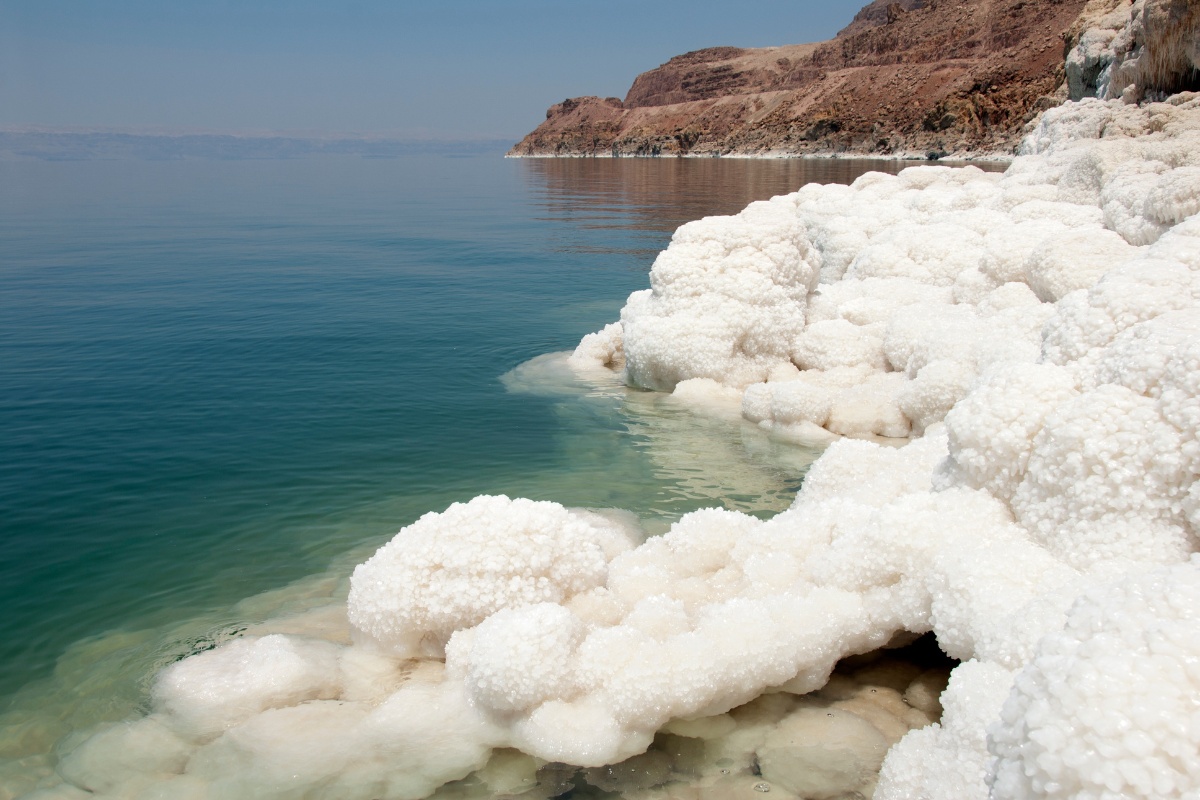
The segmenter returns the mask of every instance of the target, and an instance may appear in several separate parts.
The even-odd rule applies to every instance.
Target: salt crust
[[[1068,53],[1065,66],[1069,95],[1073,100],[1092,95],[1102,98],[1121,98],[1128,102],[1141,101],[1150,96],[1177,91],[1189,82],[1200,67],[1200,13],[1192,0],[1089,0],[1079,21],[1086,26],[1074,48]]]
[[[941,722],[906,733],[865,711],[824,732],[854,742],[853,786],[811,783],[841,762],[815,753],[813,770],[794,770],[807,711],[776,715],[751,752],[784,795],[832,796],[851,789],[889,798],[1045,797],[1193,797],[1200,793],[1200,735],[1193,706],[1200,687],[1200,562],[1192,559],[1200,518],[1200,216],[1200,98],[1179,96],[1144,107],[1087,100],[1047,112],[1003,177],[968,168],[916,167],[895,176],[868,174],[849,187],[812,185],[730,216],[686,224],[654,265],[650,290],[632,295],[619,324],[585,339],[573,358],[578,367],[620,369],[635,384],[695,397],[740,396],[745,418],[781,432],[803,427],[851,437],[921,435],[902,448],[840,438],[815,463],[790,509],[767,521],[723,509],[698,510],[640,546],[615,523],[548,503],[483,497],[419,519],[355,572],[348,610],[358,638],[352,647],[295,635],[246,638],[179,662],[159,676],[149,717],[101,732],[66,752],[59,772],[72,786],[111,796],[419,798],[474,771],[507,787],[493,748],[512,748],[541,759],[597,768],[637,756],[647,776],[667,769],[644,752],[659,729],[727,742],[724,713],[822,689],[839,658],[880,648],[900,632],[934,632],[943,651],[961,661],[941,698]],[[932,701],[915,684],[904,691],[908,712]],[[888,748],[877,786],[863,778]],[[118,756],[132,748],[145,749],[138,765]]]
[[[354,570],[348,604],[350,622],[366,641],[399,657],[440,656],[452,633],[482,623],[489,615],[506,608],[541,602],[563,602],[578,593],[604,584],[608,560],[633,545],[627,534],[603,517],[570,512],[556,503],[482,496],[467,503],[456,503],[441,514],[426,514]]]

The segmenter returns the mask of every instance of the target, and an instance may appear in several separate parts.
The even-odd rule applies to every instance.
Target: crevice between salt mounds
[[[941,653],[931,635],[907,644],[840,661],[824,688],[803,696],[781,690],[768,693],[727,713],[693,720],[674,720],[656,735],[646,752],[614,765],[584,769],[561,763],[542,764],[515,751],[498,752],[483,770],[463,780],[463,788],[493,780],[489,788],[535,800],[557,797],[586,798],[726,798],[753,797],[816,798],[871,796],[885,752],[909,731],[938,722],[943,714],[939,699],[955,663]],[[503,764],[507,780],[502,787],[493,775]]]

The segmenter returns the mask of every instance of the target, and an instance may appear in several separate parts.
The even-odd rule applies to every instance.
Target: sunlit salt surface
[[[668,397],[570,377],[553,357],[614,316],[678,224],[819,181],[850,180],[867,168],[896,171],[896,162],[525,161],[477,158],[210,163],[0,163],[0,296],[0,364],[3,460],[0,464],[0,509],[6,528],[0,574],[0,689],[8,698],[0,735],[0,797],[29,790],[50,771],[49,752],[63,736],[143,709],[150,678],[165,665],[274,623],[313,608],[308,626],[344,602],[348,573],[394,532],[424,513],[485,492],[552,500],[578,507],[630,509],[648,533],[659,533],[685,511],[714,504],[762,515],[785,509],[815,451],[791,446],[734,416],[699,418]]]

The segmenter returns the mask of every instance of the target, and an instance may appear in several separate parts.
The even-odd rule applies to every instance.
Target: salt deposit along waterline
[[[651,288],[631,294],[618,321],[584,338],[571,357],[539,362],[521,381],[553,384],[556,370],[603,388],[619,380],[669,395],[701,417],[734,413],[779,437],[828,444],[788,509],[766,520],[727,508],[700,509],[650,539],[625,515],[487,495],[425,515],[353,570],[346,605],[324,603],[172,664],[154,680],[147,714],[68,743],[58,769],[67,782],[42,796],[423,798],[489,796],[554,797],[568,790],[574,766],[588,769],[594,793],[640,798],[693,797],[1196,797],[1200,782],[1200,278],[1200,94],[1178,93],[1150,103],[1137,63],[1155,0],[1139,1],[1110,38],[1117,100],[1090,99],[1046,111],[1003,176],[933,165],[861,177],[850,186],[818,185],[681,227],[651,269]],[[941,694],[937,664],[923,671],[845,660],[926,634],[956,663]],[[910,438],[902,448],[878,444],[871,437]]]

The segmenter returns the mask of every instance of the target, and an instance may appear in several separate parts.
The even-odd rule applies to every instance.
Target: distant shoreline
[[[839,153],[795,153],[779,152],[757,153],[699,153],[656,155],[619,154],[615,156],[610,153],[519,154],[505,153],[505,159],[621,159],[663,160],[680,159],[709,160],[716,159],[755,160],[864,160],[891,161],[911,161],[917,163],[974,164],[986,163],[1007,165],[1013,161],[1016,155],[1000,153],[952,153],[932,158],[927,154],[908,153],[900,154],[882,154],[843,152]]]

